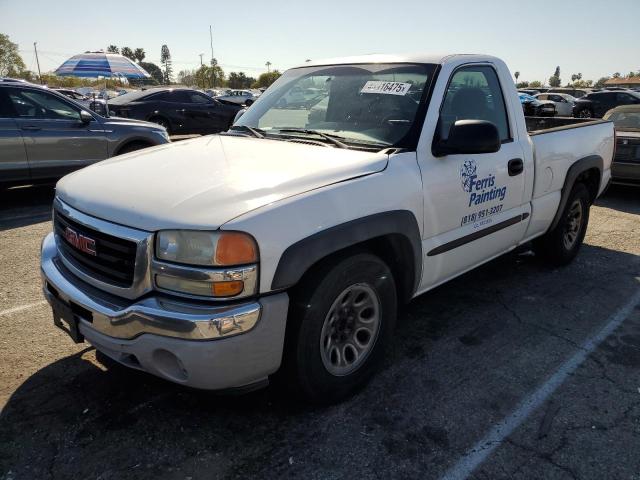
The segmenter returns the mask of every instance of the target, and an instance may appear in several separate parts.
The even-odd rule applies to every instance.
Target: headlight
[[[258,250],[255,241],[250,235],[239,232],[216,232],[171,230],[159,232],[156,241],[156,256],[162,260],[190,265],[213,266],[235,266],[254,263],[258,261]]]
[[[242,298],[255,294],[257,290],[257,275],[258,249],[255,241],[250,235],[239,232],[171,231],[162,231],[157,234],[155,248],[156,258],[167,263],[154,262],[154,282],[159,289],[191,295],[224,298]]]

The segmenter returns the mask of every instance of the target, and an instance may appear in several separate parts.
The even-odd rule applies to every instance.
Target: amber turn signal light
[[[244,287],[244,281],[225,281],[223,282],[216,282],[212,283],[212,292],[215,297],[227,297],[234,296],[239,294],[243,291]]]
[[[222,232],[217,242],[217,246],[215,254],[215,263],[218,265],[239,265],[253,263],[257,261],[258,257],[257,247],[252,237],[246,234],[235,232]]]

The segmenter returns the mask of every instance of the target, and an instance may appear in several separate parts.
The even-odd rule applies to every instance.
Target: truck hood
[[[374,173],[386,169],[388,154],[360,151],[249,137],[213,135],[145,149],[98,163],[68,175],[58,182],[57,195],[65,203],[89,215],[135,228],[151,231],[174,228],[197,229],[215,229],[224,223],[251,210],[288,197],[352,178]]]

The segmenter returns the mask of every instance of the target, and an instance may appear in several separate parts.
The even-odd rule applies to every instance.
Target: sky
[[[0,0],[0,33],[7,34],[17,44],[28,69],[37,70],[32,43],[37,42],[42,72],[52,71],[73,54],[104,49],[111,44],[145,49],[147,60],[159,64],[161,45],[167,44],[172,55],[174,72],[199,67],[201,52],[206,63],[211,57],[209,26],[213,28],[213,54],[226,72],[241,71],[255,77],[266,70],[266,61],[281,71],[310,59],[373,53],[433,52],[438,53],[484,53],[504,58],[512,72],[520,71],[520,80],[547,80],[559,64],[563,83],[568,81],[572,73],[583,73],[583,79],[596,79],[618,72],[640,71],[640,0],[616,0],[614,7],[601,0],[537,0],[533,2],[498,0],[409,0],[397,1],[325,0],[317,2],[270,0],[231,2],[176,0],[86,2],[82,1]]]

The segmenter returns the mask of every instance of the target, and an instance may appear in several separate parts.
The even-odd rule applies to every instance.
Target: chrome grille
[[[57,197],[54,201],[54,211],[53,220],[56,243],[60,259],[67,269],[82,280],[106,292],[129,299],[135,299],[152,290],[150,264],[153,253],[153,233],[120,225],[85,214],[68,205]],[[83,243],[77,241],[76,234],[84,240],[89,239],[91,248],[87,249]],[[74,232],[65,232],[68,227]]]
[[[59,239],[58,245],[64,256],[87,274],[101,281],[125,288],[131,287],[133,282],[137,247],[136,243],[99,232],[91,228],[76,222],[56,211],[54,215],[54,230]],[[95,255],[84,252],[73,245],[67,240],[65,232],[68,228],[77,233],[95,240]]]

